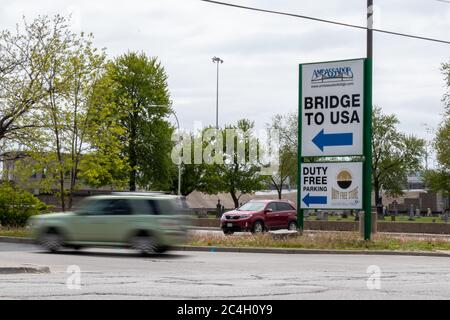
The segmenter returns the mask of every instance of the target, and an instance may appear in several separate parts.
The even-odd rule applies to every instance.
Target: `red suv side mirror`
[[[266,208],[268,209],[265,209],[264,213],[265,212],[266,213],[270,213],[274,211],[270,208]]]

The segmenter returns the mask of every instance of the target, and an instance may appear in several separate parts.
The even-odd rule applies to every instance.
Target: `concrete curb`
[[[267,248],[243,248],[221,247],[205,247],[183,246],[176,246],[172,249],[180,251],[214,252],[244,253],[253,253],[276,254],[318,254],[341,255],[379,255],[402,256],[413,256],[436,257],[443,257],[450,258],[450,254],[438,252],[431,252],[385,251],[375,251],[353,250],[330,250],[308,249],[289,249]]]
[[[398,236],[411,237],[434,238],[450,238],[450,234],[441,234],[419,233],[409,233],[389,232],[378,232],[377,234],[381,235],[390,236]],[[330,233],[354,233],[358,231],[341,231],[319,230],[305,230],[303,231],[305,234]],[[218,227],[191,227],[190,230],[193,231],[221,231],[222,229]]]
[[[199,230],[200,231],[221,231],[222,229],[218,227],[189,227],[188,230],[193,231]]]
[[[46,266],[21,266],[17,267],[11,266],[9,267],[0,267],[0,275],[15,274],[24,274],[22,273],[31,274],[43,274],[50,273],[50,268]]]
[[[297,249],[266,248],[244,248],[222,247],[212,247],[190,246],[174,246],[173,250],[184,251],[211,252],[249,253],[281,254],[322,254],[345,255],[380,255],[413,256],[436,257],[443,257],[450,258],[450,253],[438,252],[425,252],[421,251],[417,252],[411,251],[384,251],[376,250],[378,251],[358,250],[343,250]],[[7,243],[33,244],[35,240],[28,238],[6,237],[0,237],[0,242]]]
[[[34,240],[30,238],[9,237],[4,236],[0,236],[0,242],[6,243],[10,243],[27,244],[34,244]]]

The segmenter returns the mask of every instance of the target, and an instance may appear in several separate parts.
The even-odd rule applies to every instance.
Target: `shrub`
[[[0,225],[4,227],[24,227],[29,217],[39,214],[48,209],[48,208],[45,204],[30,193],[15,187],[8,183],[0,183]]]

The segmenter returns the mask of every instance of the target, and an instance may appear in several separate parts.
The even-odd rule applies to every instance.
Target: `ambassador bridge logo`
[[[314,70],[312,77],[311,84],[328,83],[333,83],[346,82],[353,81],[354,75],[351,67],[335,67],[337,68],[319,69]]]

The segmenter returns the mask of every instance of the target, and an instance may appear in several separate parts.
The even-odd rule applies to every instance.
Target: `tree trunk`
[[[64,183],[64,166],[62,157],[60,149],[60,146],[59,133],[58,129],[55,130],[56,134],[56,138],[57,154],[57,158],[59,166],[59,178],[60,198],[62,210],[64,212],[66,208],[65,206]]]
[[[72,185],[70,188],[69,195],[68,204],[68,208],[70,211],[73,205],[73,193],[74,191]]]
[[[75,189],[77,178],[78,166],[79,158],[77,154],[73,159],[71,173],[70,182],[69,201],[68,206],[69,210],[72,208],[73,204],[73,195],[75,191]]]
[[[60,174],[60,196],[62,211],[64,212],[66,208],[65,206],[65,202],[64,185],[64,174],[62,171]]]
[[[71,175],[70,187],[69,196],[69,201],[68,205],[69,211],[72,207],[73,205],[73,194],[75,190],[75,186],[77,178],[77,172],[78,168],[76,165],[75,168],[72,168]]]
[[[129,184],[130,191],[136,191],[136,179],[137,171],[136,173],[137,161],[136,142],[137,136],[137,132],[135,115],[133,114],[131,117],[131,121],[130,126],[131,130],[130,131],[129,152],[129,158],[131,169],[130,171]]]
[[[71,144],[71,155],[72,165],[70,177],[69,198],[68,208],[71,209],[73,205],[73,195],[75,187],[77,170],[78,158],[77,152],[78,148],[78,95],[80,87],[79,82],[75,90],[74,112],[73,119],[73,132]],[[82,143],[79,147],[81,148]]]
[[[278,198],[280,201],[282,198],[282,193],[283,186],[282,182],[280,186],[278,186],[278,185],[274,178],[272,177],[271,176],[272,183],[276,189],[277,190]]]
[[[57,159],[59,167],[59,178],[60,198],[62,210],[64,212],[66,208],[65,204],[64,173],[64,167],[63,158],[61,150],[61,146],[60,133],[58,127],[57,115],[56,114],[55,107],[56,103],[52,99],[53,106],[53,112],[54,130],[56,142],[56,149]]]
[[[230,194],[233,200],[235,207],[236,208],[240,207],[239,206],[239,200],[237,196],[236,197],[236,193],[233,189],[232,191],[231,189]]]
[[[379,183],[377,179],[375,179],[374,184],[375,201],[377,210],[377,215],[382,215],[383,211],[383,208],[382,199],[380,195],[380,188]]]
[[[59,135],[57,132],[57,155],[58,163],[60,167],[59,170],[59,176],[60,198],[62,210],[64,212],[66,208],[65,203],[64,174],[64,166],[60,149]]]
[[[76,179],[77,169],[77,165],[78,161],[77,157],[74,157],[74,154],[72,149],[72,166],[70,176],[69,196],[68,199],[68,207],[69,211],[72,207],[73,205],[73,194],[75,190]]]
[[[280,185],[278,189],[277,187],[279,200],[283,199],[282,198],[282,195],[284,183],[286,179],[287,178],[280,178]]]

